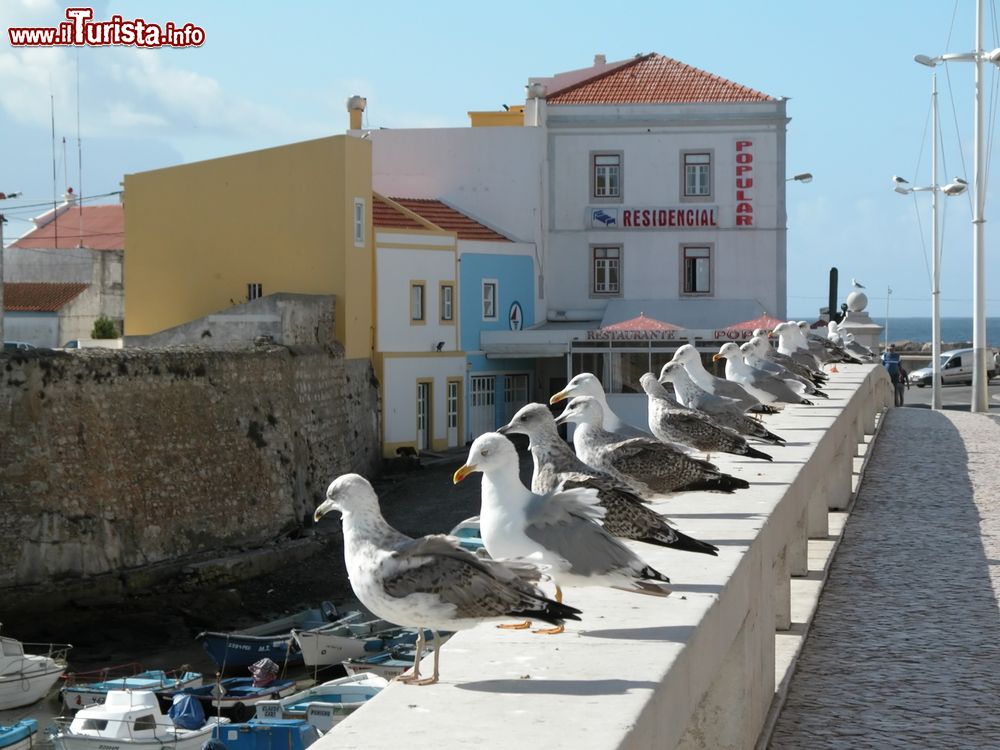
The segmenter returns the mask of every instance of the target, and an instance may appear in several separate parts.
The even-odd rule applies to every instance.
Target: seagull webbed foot
[[[521,630],[530,628],[532,623],[528,620],[519,623],[503,624],[499,624],[496,626],[498,629]]]
[[[532,632],[539,634],[560,634],[564,632],[564,624],[556,627],[551,628],[537,629]]]

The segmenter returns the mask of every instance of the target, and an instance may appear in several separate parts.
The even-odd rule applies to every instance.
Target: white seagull
[[[601,526],[605,511],[599,504],[598,491],[591,489],[574,489],[539,495],[524,487],[519,477],[517,452],[510,440],[494,431],[478,437],[472,444],[466,464],[456,470],[453,480],[456,484],[475,471],[483,472],[480,534],[487,552],[495,559],[525,559],[546,566],[546,572],[556,584],[556,602],[562,602],[562,586],[606,586],[637,593],[666,596],[670,593],[668,578],[641,560],[638,556]],[[538,632],[550,634],[562,633],[563,625]]]
[[[862,289],[866,288],[865,286],[856,280],[857,279],[852,278],[851,281],[854,288]],[[899,182],[906,182],[905,180],[901,180],[901,178],[894,178]]]
[[[523,561],[511,563],[479,558],[459,546],[457,539],[443,535],[432,535],[414,539],[404,535],[388,524],[380,513],[378,498],[369,482],[358,474],[344,474],[330,484],[324,502],[317,507],[313,517],[316,522],[333,509],[342,512],[345,562],[351,585],[360,602],[378,617],[398,625],[420,628],[412,672],[399,676],[398,681],[424,685],[436,682],[439,676],[439,632],[470,628],[486,620],[533,617],[561,626],[565,619],[579,620],[580,611],[547,598],[536,585],[542,574],[537,567]],[[424,652],[424,628],[433,630],[435,643],[433,676],[420,680],[419,663]]]
[[[771,404],[775,402],[812,405],[810,401],[802,397],[806,387],[794,380],[782,380],[768,372],[752,367],[745,362],[743,352],[734,342],[728,342],[721,347],[719,352],[713,356],[713,361],[726,358],[725,370],[727,379],[740,384],[763,403]]]
[[[702,363],[701,356],[693,345],[687,344],[677,348],[672,360],[681,363],[692,381],[702,389],[712,394],[736,400],[744,411],[761,406],[761,401],[755,396],[749,393],[741,384],[717,377],[708,372]]]
[[[599,402],[602,408],[604,417],[604,429],[624,439],[636,437],[652,437],[651,433],[636,427],[626,422],[616,415],[608,404],[605,391],[599,379],[591,373],[580,373],[572,378],[564,389],[553,395],[548,402],[552,405],[576,396],[590,396]]]

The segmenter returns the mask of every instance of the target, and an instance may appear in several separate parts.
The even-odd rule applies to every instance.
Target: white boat
[[[103,704],[82,709],[77,713],[68,727],[62,726],[51,739],[55,750],[199,750],[204,742],[212,738],[213,731],[218,725],[229,723],[228,719],[214,717],[206,721],[196,699],[189,699],[199,714],[193,723],[177,721],[161,712],[156,694],[149,690],[110,690]]]
[[[174,670],[143,670],[139,664],[131,663],[89,672],[70,672],[65,675],[65,684],[60,691],[65,708],[73,711],[104,702],[108,691],[113,690],[152,690],[158,693],[177,691],[187,687],[198,687],[202,685],[203,678],[201,673],[188,671],[184,667]]]
[[[0,637],[0,711],[31,705],[45,696],[66,670],[66,654],[71,647],[67,644],[27,644],[10,637]],[[25,646],[34,651],[43,651],[46,653],[26,653]]]
[[[305,665],[311,667],[339,664],[346,659],[355,658],[383,650],[384,646],[380,637],[390,632],[396,635],[400,629],[396,626],[381,619],[372,619],[364,622],[351,622],[311,629],[292,629],[292,636],[299,648]]]
[[[292,719],[304,719],[321,732],[325,733],[376,695],[389,684],[386,679],[372,673],[334,679],[279,700],[263,701],[257,704],[256,713],[257,720]]]

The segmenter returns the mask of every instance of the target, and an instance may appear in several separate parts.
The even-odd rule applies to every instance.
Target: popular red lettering
[[[753,202],[753,180],[752,176],[753,166],[753,140],[736,140],[736,223],[736,227],[753,227],[754,215]]]

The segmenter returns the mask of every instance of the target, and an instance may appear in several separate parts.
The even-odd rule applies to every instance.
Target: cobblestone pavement
[[[863,483],[770,744],[772,750],[846,748],[1000,748],[1000,472],[997,467],[1000,442],[1000,415],[896,408],[890,411],[874,449]]]

